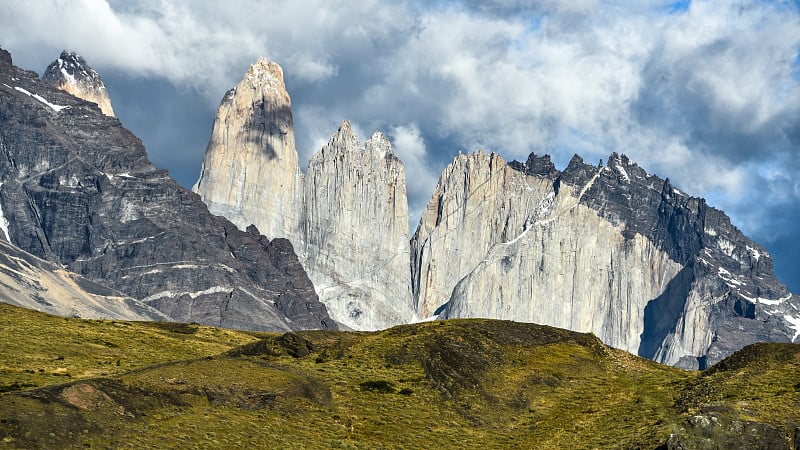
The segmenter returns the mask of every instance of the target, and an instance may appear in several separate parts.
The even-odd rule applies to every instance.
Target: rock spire
[[[201,199],[151,164],[141,141],[115,119],[102,114],[97,107],[41,81],[35,73],[0,64],[0,112],[4,120],[0,129],[0,146],[5,156],[0,159],[0,235],[19,248],[96,283],[100,283],[155,309],[172,320],[241,329],[282,331],[313,328],[336,328],[287,239],[268,239],[252,227],[242,231],[226,219],[210,213]]]
[[[193,188],[214,213],[224,215],[242,229],[254,223],[261,232],[270,237],[285,237],[296,241],[298,234],[298,214],[302,200],[302,183],[295,146],[291,102],[284,83],[282,70],[278,64],[260,58],[249,69],[237,86],[225,94],[216,115],[210,140],[205,155],[199,179]]]
[[[350,327],[358,329],[377,329],[408,322],[412,317],[409,270],[408,214],[404,166],[394,154],[390,142],[382,133],[376,132],[364,145],[360,143],[346,120],[325,147],[311,158],[305,177],[305,202],[302,217],[302,239],[297,245],[303,249],[304,264],[321,298],[335,319]]]
[[[379,132],[361,146],[348,121],[344,121],[327,145],[312,157],[305,175],[300,174],[292,121],[291,101],[285,87],[281,67],[262,58],[251,67],[237,86],[225,95],[217,113],[200,177],[193,190],[199,194],[212,212],[225,216],[242,228],[252,224],[269,237],[287,237],[292,243],[320,298],[336,321],[355,329],[378,329],[407,322],[413,317],[409,279],[408,214],[404,168],[385,136]]]
[[[46,82],[57,88],[90,102],[96,103],[105,115],[114,117],[114,113],[107,90],[99,74],[87,64],[83,57],[74,52],[63,50],[59,57],[47,67],[42,78]]]
[[[769,254],[734,228],[725,214],[674,188],[669,181],[647,173],[624,155],[612,154],[605,165],[587,164],[577,154],[563,171],[556,169],[548,156],[530,155],[526,162],[507,162],[496,153],[459,154],[443,173],[409,245],[405,171],[385,136],[377,132],[362,146],[349,123],[344,121],[328,143],[311,158],[305,175],[298,175],[288,98],[278,69],[263,77],[269,64],[260,61],[222,102],[197,190],[215,213],[227,215],[242,227],[252,222],[269,236],[288,236],[316,289],[335,321],[356,329],[384,328],[416,318],[495,318],[546,324],[597,335],[607,344],[668,364],[689,368],[704,368],[747,344],[759,341],[795,341],[800,337],[800,300],[775,279]],[[263,103],[286,106],[282,114],[264,113]],[[233,108],[234,99],[245,91],[242,109]],[[274,137],[264,138],[265,130],[280,130]],[[283,149],[283,153],[264,151],[263,147]]]

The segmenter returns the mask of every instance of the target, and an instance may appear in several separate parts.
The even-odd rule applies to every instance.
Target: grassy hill
[[[605,346],[594,336],[543,326],[491,320],[458,320],[401,326],[375,333],[312,331],[283,334],[247,333],[190,325],[62,319],[0,304],[0,389],[8,391],[0,395],[0,448],[124,447],[129,448],[659,448],[798,448],[800,418],[800,345],[774,344],[750,346],[706,372],[689,372],[663,366]]]

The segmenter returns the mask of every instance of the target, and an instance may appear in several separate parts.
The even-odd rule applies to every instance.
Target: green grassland
[[[776,344],[752,346],[705,372],[690,372],[660,365],[605,346],[594,336],[543,326],[491,320],[457,320],[406,325],[375,333],[308,331],[283,334],[247,333],[191,325],[62,319],[0,304],[0,386],[6,392],[0,395],[0,448],[394,448],[704,448],[795,448],[795,430],[800,424],[800,345]]]

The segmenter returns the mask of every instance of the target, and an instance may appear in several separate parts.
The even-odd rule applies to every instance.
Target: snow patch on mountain
[[[624,181],[629,182],[631,181],[630,177],[624,167],[620,164],[616,164],[615,167],[618,172],[623,179]]]
[[[784,315],[784,319],[791,324],[790,327],[796,331],[793,337],[791,342],[795,342],[800,335],[800,316]]]
[[[166,297],[171,298],[175,298],[187,295],[193,299],[203,295],[207,295],[217,293],[228,293],[234,290],[234,288],[222,286],[215,286],[204,290],[192,292],[176,292],[167,290],[156,293],[145,298],[141,301],[146,302]]]
[[[5,237],[8,242],[11,242],[8,229],[9,223],[3,212],[2,203],[0,203],[0,230],[2,230]],[[1,181],[0,184],[0,188],[1,188],[3,184]]]
[[[14,87],[14,89],[27,95],[32,97],[51,108],[56,112],[60,112],[62,110],[70,108],[70,106],[58,105],[52,103],[48,101],[44,98],[37,94],[34,94],[21,87]]]
[[[755,248],[751,247],[748,245],[746,245],[746,247],[747,251],[751,253],[754,259],[757,261],[760,259],[761,255],[761,253]]]

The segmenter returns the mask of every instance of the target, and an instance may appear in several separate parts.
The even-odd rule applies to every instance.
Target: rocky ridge
[[[199,179],[193,188],[213,212],[227,217],[242,228],[252,224],[268,236],[288,238],[292,243],[319,296],[335,320],[351,328],[373,330],[408,322],[413,317],[408,269],[408,215],[404,169],[384,135],[377,133],[362,146],[348,123],[344,122],[325,147],[311,158],[305,176],[299,172],[290,101],[279,65],[262,58],[252,65],[239,84],[224,96],[216,116]]]
[[[108,116],[115,117],[108,92],[99,74],[87,64],[83,57],[74,52],[63,50],[59,57],[47,67],[42,77],[43,81],[57,88],[90,102],[96,103],[103,113]]]
[[[774,278],[771,256],[760,246],[743,236],[723,213],[674,188],[669,182],[647,173],[623,155],[612,154],[606,166],[585,164],[577,155],[563,172],[557,171],[548,158],[531,155],[526,163],[505,163],[497,154],[459,155],[443,173],[412,242],[412,280],[418,310],[441,318],[490,317],[545,324],[594,333],[608,344],[658,361],[687,368],[704,368],[745,345],[759,341],[794,341],[800,333],[799,299]]]
[[[800,301],[775,279],[770,255],[732,226],[726,215],[645,171],[623,155],[612,154],[606,165],[591,166],[576,155],[562,172],[554,167],[549,157],[531,155],[526,162],[507,162],[495,153],[459,154],[443,173],[409,246],[403,221],[407,216],[404,171],[384,137],[378,133],[362,147],[346,121],[323,149],[314,156],[301,180],[303,192],[299,205],[295,188],[283,190],[287,177],[296,180],[295,152],[282,164],[270,156],[270,144],[254,139],[264,150],[244,149],[225,141],[226,137],[261,133],[265,129],[286,129],[285,136],[290,136],[291,114],[282,78],[267,79],[268,89],[240,87],[251,82],[252,68],[233,92],[252,94],[241,118],[222,122],[227,96],[223,101],[196,190],[217,214],[230,214],[242,227],[251,222],[277,236],[282,232],[291,239],[319,294],[337,321],[357,329],[378,329],[413,319],[481,317],[540,323],[595,334],[608,344],[667,364],[702,369],[750,343],[761,341],[795,341],[800,335]],[[255,203],[246,204],[246,191],[287,193],[285,198],[270,201],[296,205],[281,217],[294,223],[277,227]],[[267,103],[287,106],[280,116],[259,113]],[[245,158],[246,174],[228,170],[227,161]],[[410,268],[399,263],[410,251]],[[214,169],[221,164],[224,174],[215,178]],[[295,139],[282,143],[285,150]]]
[[[169,321],[168,317],[152,307],[99,284],[90,281],[44,260],[38,258],[16,247],[5,240],[0,238],[0,302],[61,316],[91,319]]]
[[[408,249],[404,169],[383,134],[376,134],[362,146],[346,121],[310,163],[305,176],[297,168],[290,104],[279,66],[260,60],[222,101],[197,189],[214,210],[230,216],[245,232],[208,212],[198,199],[150,164],[140,143],[114,119],[100,115],[94,105],[43,85],[35,74],[14,68],[7,52],[0,52],[0,201],[3,235],[21,249],[138,299],[173,319],[236,328],[279,330],[336,327],[317,297],[301,262],[337,320],[356,329],[383,328],[417,318],[487,317],[548,324],[598,335],[606,343],[664,363],[690,368],[703,368],[755,341],[796,341],[800,335],[800,300],[775,279],[770,255],[732,226],[726,215],[643,170],[623,155],[612,154],[606,165],[591,166],[576,156],[562,172],[546,157],[531,155],[525,163],[507,163],[495,153],[460,154],[444,172]]]
[[[242,232],[226,219],[212,215],[198,196],[178,185],[167,173],[152,166],[140,141],[113,118],[102,114],[94,105],[42,82],[35,73],[13,67],[9,54],[0,54],[0,184],[0,202],[7,224],[4,237],[23,250],[139,300],[174,320],[243,329],[282,330],[305,328],[335,328],[287,239],[267,239],[254,228]]]

